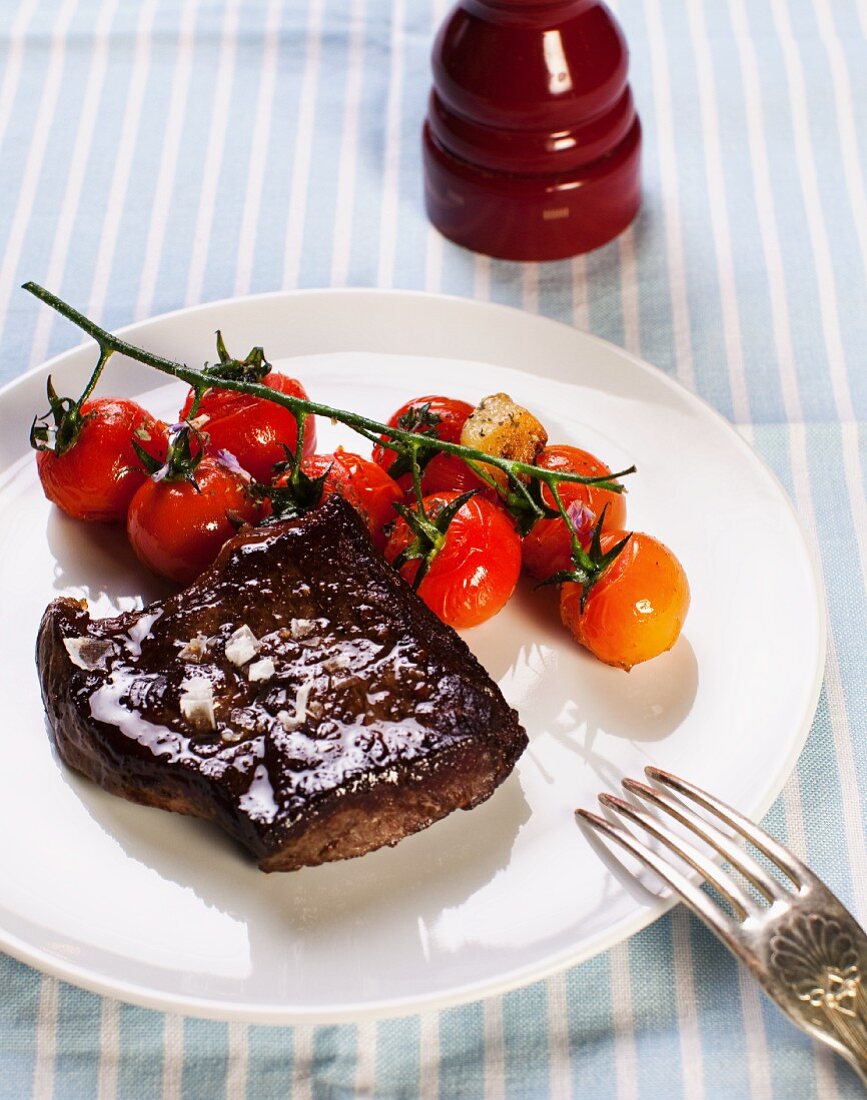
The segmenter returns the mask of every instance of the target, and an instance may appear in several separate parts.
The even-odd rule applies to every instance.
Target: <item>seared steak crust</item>
[[[92,621],[84,603],[63,597],[52,602],[43,616],[36,648],[44,702],[60,755],[67,764],[111,792],[135,801],[213,820],[248,848],[264,870],[285,870],[360,855],[423,828],[457,808],[469,809],[488,797],[509,774],[528,741],[514,711],[459,636],[440,622],[375,551],[355,511],[336,495],[307,517],[241,532],[225,546],[214,566],[185,591],[139,611]]]

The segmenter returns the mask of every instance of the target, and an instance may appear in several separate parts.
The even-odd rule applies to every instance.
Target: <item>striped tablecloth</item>
[[[819,548],[832,627],[827,673],[815,724],[796,771],[768,818],[771,828],[810,861],[862,920],[867,919],[867,691],[865,449],[867,438],[867,6],[860,0],[622,0],[617,7],[632,48],[632,81],[645,126],[645,200],[641,218],[618,242],[586,258],[541,267],[491,262],[448,245],[427,226],[421,204],[419,141],[432,33],[445,9],[435,0],[2,0],[0,14],[0,374],[4,380],[77,340],[77,334],[16,288],[27,277],[48,284],[110,326],[208,299],[278,288],[341,285],[423,288],[504,302],[557,317],[629,348],[702,395],[738,425],[786,486]],[[0,962],[0,1097],[405,1097],[834,1098],[860,1095],[852,1073],[793,1029],[703,928],[680,908],[617,949],[529,989],[436,1014],[352,1026],[281,1028],[235,1026],[162,1015],[81,992],[4,957]]]

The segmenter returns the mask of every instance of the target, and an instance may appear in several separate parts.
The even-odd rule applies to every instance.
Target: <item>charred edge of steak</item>
[[[287,870],[355,856],[395,842],[458,809],[478,805],[507,777],[527,743],[526,734],[499,691],[460,637],[436,618],[373,548],[362,522],[341,498],[334,496],[312,515],[241,533],[225,546],[214,566],[185,591],[141,611],[92,621],[83,602],[62,598],[48,606],[38,633],[37,658],[44,702],[61,759],[108,791],[133,801],[213,820],[250,850],[265,870]],[[178,704],[192,679],[210,685],[214,729],[193,729]],[[254,683],[250,660],[229,659],[232,634],[243,624],[274,674]],[[298,624],[317,624],[296,636]]]

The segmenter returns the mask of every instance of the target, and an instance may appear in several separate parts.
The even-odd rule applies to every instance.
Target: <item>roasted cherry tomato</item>
[[[582,586],[568,582],[561,587],[560,604],[561,618],[577,640],[600,660],[627,670],[670,649],[678,638],[689,608],[690,596],[688,581],[680,562],[666,546],[648,534],[634,533],[620,554],[589,592],[583,611],[581,607]],[[623,531],[609,531],[601,536],[602,551],[606,552],[625,536]]]
[[[313,455],[303,459],[302,470],[312,480],[326,474],[323,490],[323,499],[336,492],[345,498],[363,518],[378,549],[383,550],[387,539],[385,528],[398,517],[393,505],[403,500],[401,489],[380,466],[358,455],[341,449],[331,454]],[[290,474],[286,473],[279,476],[275,483],[278,487],[287,483]]]
[[[473,411],[473,406],[464,401],[438,395],[416,397],[400,407],[388,421],[389,426],[403,428],[425,434],[430,434],[446,442],[459,443],[464,423]],[[437,454],[426,464],[422,478],[422,487],[425,493],[456,489],[462,491],[479,487],[480,482],[462,460],[452,455]],[[378,445],[373,450],[373,460],[388,472],[395,460],[395,453],[384,446]],[[406,493],[411,487],[411,476],[403,473],[397,480]]]
[[[194,471],[196,486],[184,480],[173,481],[148,479],[137,491],[130,504],[127,520],[128,537],[139,559],[154,572],[183,584],[188,584],[213,562],[225,542],[234,535],[243,523],[256,521],[262,506],[249,495],[247,479],[205,454]]]
[[[133,440],[160,461],[165,457],[166,444],[164,426],[134,401],[111,398],[97,398],[84,404],[81,409],[81,426],[71,446],[60,455],[51,450],[37,450],[38,471],[45,496],[72,517],[86,521],[117,522],[125,519],[130,501],[136,491],[147,479],[141,460],[133,447]]]
[[[561,516],[538,521],[524,539],[522,549],[524,569],[536,580],[543,580],[562,570],[571,568],[571,535]],[[606,505],[605,529],[622,529],[626,521],[626,503],[623,495],[592,486],[563,482],[559,486],[560,497],[566,506],[574,505],[579,535],[587,543],[594,527]],[[609,475],[612,470],[590,453],[568,445],[556,445],[544,448],[537,461],[537,465],[545,469],[595,477]],[[543,487],[543,499],[548,506],[554,507],[554,501],[548,488]],[[581,505],[590,514],[584,517],[580,513]]]
[[[293,414],[287,409],[267,400],[215,387],[206,391],[196,413],[196,423],[208,437],[210,451],[227,450],[257,481],[267,484],[272,480],[274,465],[286,459],[285,444],[293,453],[297,442],[297,426]],[[291,396],[306,399],[308,395],[299,381],[272,370],[263,379],[261,384]],[[316,435],[314,418],[309,417],[305,424],[304,455],[315,452]],[[192,407],[193,394],[190,390],[181,412],[181,419],[186,419]]]
[[[466,628],[480,624],[500,611],[512,594],[519,576],[521,564],[520,539],[506,513],[486,498],[476,495],[461,507],[448,527],[444,543],[418,588],[419,596],[443,621],[457,628]],[[400,519],[395,525],[385,550],[385,557],[392,563],[411,542],[413,536],[404,520]],[[425,511],[433,518],[450,502],[461,496],[456,491],[432,494],[424,498]],[[421,563],[415,560],[404,563],[399,572],[411,583]]]

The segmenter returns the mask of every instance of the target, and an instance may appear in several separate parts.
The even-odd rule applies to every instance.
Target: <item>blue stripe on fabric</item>
[[[311,135],[310,169],[307,181],[306,215],[301,254],[301,285],[311,287],[327,286],[331,276],[333,233],[340,175],[340,158],[346,79],[349,57],[349,29],[351,23],[348,0],[330,0],[324,7],[320,60],[316,90],[316,122]]]
[[[41,982],[41,974],[8,956],[0,955],[0,1034],[2,1038],[2,1055],[0,1059],[0,1099],[5,1100],[20,1100],[21,1096],[29,1094],[36,1064],[36,1030]]]
[[[762,1016],[768,1048],[773,1095],[781,1098],[796,1097],[801,1100],[826,1100],[817,1090],[814,1049],[810,1039],[792,1026],[781,1010],[765,996],[761,1001]]]
[[[602,954],[570,969],[565,976],[569,1038],[572,1094],[577,1097],[591,1097],[606,1100],[617,1096],[617,1085],[613,1036],[613,1013],[611,995],[611,971],[608,954]]]
[[[44,84],[44,73],[50,50],[50,41],[47,37],[28,34],[21,49],[17,87],[0,150],[3,168],[0,179],[0,242],[4,247],[12,229],[12,221],[26,166],[27,152],[34,130]],[[9,54],[11,50],[11,41],[4,54],[0,71],[0,84],[6,75]],[[7,10],[11,11],[18,5],[9,5]]]
[[[118,148],[122,138],[123,117],[132,77],[137,11],[120,4],[112,24],[111,47],[107,50],[105,75],[99,103],[95,130],[83,180],[80,198],[73,222],[63,275],[57,288],[62,297],[83,307],[87,305],[109,197],[115,157],[104,155],[104,148]],[[70,329],[66,322],[56,317],[52,319],[47,355],[54,355],[70,345]]]
[[[439,1100],[465,1100],[472,1097],[481,1097],[484,1093],[484,1074],[483,1055],[485,1043],[484,1032],[484,1011],[481,1002],[445,1010],[441,1013],[439,1021],[440,1044],[439,1085]]]
[[[675,144],[676,163],[672,167],[677,177],[678,209],[681,231],[684,275],[689,323],[690,346],[695,367],[695,390],[728,418],[734,416],[726,362],[723,326],[703,141],[703,132],[694,57],[690,44],[690,30],[684,5],[676,5],[665,11],[667,67],[652,74],[657,83],[670,85],[672,125],[679,137]]]
[[[225,125],[225,139],[214,199],[213,219],[209,228],[207,255],[200,296],[202,301],[231,297],[234,292],[236,266],[250,158],[253,154],[252,142],[264,47],[265,5],[249,5],[242,2],[236,35],[234,68],[231,93]],[[217,42],[214,47],[212,63],[216,71],[221,43]]]
[[[674,374],[676,370],[673,342],[671,338],[673,324],[671,300],[668,290],[668,262],[664,234],[665,225],[662,198],[663,191],[658,158],[658,130],[655,116],[652,71],[643,4],[635,0],[621,5],[621,23],[631,44],[629,78],[642,126],[643,136],[642,159],[642,206],[634,225],[634,234],[639,306],[639,321],[643,344],[642,353],[652,364],[669,374]],[[595,329],[595,293],[591,293],[590,313],[591,323]]]
[[[519,991],[504,995],[502,999],[505,1093],[507,1100],[528,1100],[546,1095],[548,1089],[550,1070],[549,1028],[546,986],[544,982],[538,982]]]
[[[822,776],[828,769],[829,756],[832,752],[833,734],[827,689],[823,687],[810,736],[798,762],[797,777],[802,799],[809,805],[817,788],[821,784],[823,802],[827,812],[825,819],[810,826],[807,838],[807,861],[824,880],[830,889],[850,908],[854,905],[854,893],[851,867],[839,859],[840,846],[844,843],[841,833],[843,799],[839,781]],[[780,834],[782,839],[786,833],[783,823]]]
[[[97,1095],[99,1063],[92,1053],[100,1048],[101,998],[94,994],[60,982],[58,996],[54,1100],[77,1100],[81,1097]]]
[[[248,1031],[248,1069],[246,1087],[246,1100],[271,1100],[275,1097],[290,1096],[294,1059],[293,1028],[283,1027],[251,1026]]]
[[[226,1095],[226,1080],[228,1068],[227,1037],[227,1024],[215,1021],[189,1018],[184,1020],[184,1059],[182,1079],[182,1096],[188,1100],[206,1097],[210,1100],[218,1100]]]
[[[538,313],[556,320],[561,320],[571,323],[572,319],[572,265],[570,260],[541,263],[534,266],[538,283]]]
[[[405,5],[404,27],[399,40],[403,73],[403,90],[400,100],[400,124],[399,128],[400,158],[398,167],[397,232],[395,263],[395,285],[422,289],[425,279],[425,240],[427,233],[427,222],[424,216],[419,216],[423,200],[419,162],[421,154],[421,129],[427,106],[431,44],[430,11],[426,4],[410,0]]]
[[[636,1054],[639,1083],[639,1096],[644,1100],[654,1100],[663,1095],[672,1100],[683,1094],[682,1078],[676,1068],[681,1065],[677,1005],[673,978],[675,963],[673,948],[671,915],[667,914],[645,932],[629,941]]]
[[[523,307],[523,291],[524,265],[515,262],[498,260],[491,260],[490,264],[489,279],[489,297],[491,301],[517,308]]]
[[[800,184],[786,69],[769,8],[747,4],[747,12],[754,40],[761,41],[763,48],[758,66],[769,164],[789,303],[797,303],[797,308],[790,308],[790,320],[798,378],[805,419],[814,421],[834,418],[835,412],[820,312],[815,260],[810,241],[804,195]]]
[[[182,123],[174,179],[157,266],[157,274],[150,314],[157,314],[176,308],[185,302],[190,258],[192,251],[203,182],[220,49],[223,18],[223,4],[201,4],[197,12],[191,42],[190,75],[186,101],[181,111]],[[168,133],[163,140],[168,144]]]
[[[390,18],[384,7],[378,8],[374,0],[368,0],[363,45],[363,66],[359,105],[359,126],[355,186],[352,211],[352,233],[348,269],[349,286],[375,286],[377,281],[382,194],[382,184],[386,145],[385,129],[389,82],[389,40]]]
[[[752,418],[754,422],[778,421],[785,418],[782,390],[771,323],[771,305],[752,170],[748,154],[747,111],[741,67],[727,4],[703,3],[710,52],[713,58],[722,161],[725,179],[731,247],[737,288],[737,301],[742,331],[742,342]]]
[[[863,308],[867,293],[867,272],[857,233],[854,210],[845,173],[841,166],[843,161],[843,136],[837,118],[837,99],[833,86],[833,75],[827,51],[819,36],[819,31],[811,5],[789,5],[795,40],[795,49],[803,70],[808,119],[815,162],[822,217],[833,261],[834,284],[841,320],[841,338],[847,361],[847,379],[851,390],[856,417],[867,415],[867,372],[860,368],[867,339],[867,314]],[[851,105],[853,116],[860,113],[857,101]],[[864,74],[863,63],[856,72]]]
[[[132,320],[145,257],[171,94],[172,80],[179,53],[179,27],[181,7],[172,5],[169,0],[162,1],[155,18],[142,114],[137,135],[128,188],[124,203],[110,275],[109,292],[101,321],[108,328],[118,327]]]
[[[857,17],[854,3],[838,3],[832,0],[828,5],[831,13],[831,22],[846,59],[848,74],[852,87],[855,128],[858,135],[858,147],[856,151],[860,159],[862,173],[867,177],[867,121],[863,107],[867,93],[867,71],[863,65],[864,49],[864,28]]]
[[[376,1026],[376,1041],[373,1095],[379,1100],[415,1100],[420,1094],[421,1086],[420,1039],[420,1021],[418,1016],[400,1019],[380,1021]]]
[[[865,732],[864,714],[867,709],[867,697],[858,650],[859,624],[867,615],[867,603],[857,561],[853,570],[839,570],[835,565],[848,549],[854,551],[855,534],[852,516],[847,504],[848,495],[843,473],[842,445],[838,426],[814,425],[806,429],[807,458],[812,472],[811,487],[817,530],[823,533],[814,541],[822,561],[827,605],[844,695],[850,734],[854,742],[857,787],[863,791],[867,785],[867,763],[864,758]],[[830,884],[849,905],[852,901],[851,871],[847,862],[839,861],[839,826],[842,810],[842,796],[839,783],[827,763],[834,743],[826,688],[821,694],[813,731],[798,762],[806,805],[810,805],[820,782],[828,812],[810,823],[810,858],[827,870]],[[757,430],[755,442],[760,454],[786,482],[788,456],[782,442],[786,435],[774,429]]]
[[[295,5],[283,5],[278,19],[275,81],[271,104],[271,123],[256,227],[250,290],[254,293],[277,289],[283,286],[283,269],[284,247],[290,208],[292,175],[296,153],[295,147],[304,71],[304,54],[307,36],[306,19],[308,7],[306,3]]]
[[[474,290],[474,272],[471,253],[459,246],[444,238],[439,238],[443,251],[443,266],[442,291],[448,294],[472,298]]]
[[[119,1038],[120,1056],[118,1069],[117,1092],[119,1100],[161,1100],[162,1094],[163,1066],[162,1056],[164,1021],[164,1014],[121,1003],[119,1007]]]
[[[310,1086],[313,1100],[347,1100],[355,1095],[355,1083],[357,1059],[357,1032],[354,1026],[325,1026],[316,1028],[313,1035],[313,1050]]]
[[[848,904],[852,905],[853,893],[851,870],[847,861],[838,860],[842,811],[842,791],[834,769],[828,769],[828,761],[833,752],[833,735],[827,690],[823,687],[810,734],[798,762],[797,775],[804,805],[810,807],[817,787],[821,784],[823,801],[829,811],[818,820],[811,821],[807,839],[809,844],[808,861],[814,864],[818,872],[826,876],[829,886]],[[813,504],[819,529],[824,531],[823,540],[840,537],[833,529],[838,525],[830,514],[823,525],[820,515],[840,499],[841,486],[831,484],[826,493],[821,484],[831,473],[825,446],[827,429],[815,425],[806,431],[808,455],[816,450],[816,439],[821,440],[819,450],[825,457],[822,477],[811,481]],[[786,442],[788,434],[772,428],[756,430],[754,443],[759,453],[791,492],[791,458]],[[837,634],[832,591],[839,581],[826,575],[825,585],[831,624]],[[784,815],[770,820],[770,827],[785,843],[786,825]],[[839,473],[841,457],[838,453],[832,465]],[[857,674],[848,681],[859,682]]]
[[[855,745],[855,760],[859,792],[867,791],[867,762],[862,751],[865,746],[865,716],[867,712],[867,687],[865,683],[863,655],[858,653],[864,642],[864,624],[867,620],[867,595],[857,557],[853,554],[855,569],[841,569],[838,563],[854,550],[856,539],[853,514],[848,505],[848,488],[843,472],[841,428],[837,425],[812,431],[808,437],[808,456],[814,493],[817,529],[821,532],[819,546],[823,561],[829,612],[834,634],[836,655],[842,681],[848,721]],[[867,833],[867,819],[861,819]]]
[[[696,918],[689,919],[697,1016],[701,1035],[703,1080],[710,1095],[745,1097],[750,1093],[746,1039],[738,989],[738,962],[710,931]]]
[[[22,336],[19,353],[25,367],[24,350],[31,340],[36,314],[18,287],[27,278],[39,277],[46,271],[66,183],[66,172],[55,170],[56,166],[68,163],[72,156],[76,122],[80,113],[84,87],[79,69],[86,67],[96,9],[81,2],[72,17],[78,36],[67,36],[61,64],[55,61],[53,75],[59,80],[57,97],[50,118],[41,171],[34,189],[29,197],[31,205],[20,255],[15,261],[14,276],[5,324],[0,319],[0,342],[5,341],[6,333],[14,322]],[[18,103],[23,95],[34,100],[34,109],[29,132],[16,138],[16,145],[11,148],[4,142],[7,160],[20,160],[22,169],[26,169],[34,128],[39,120],[52,46],[51,37],[40,39],[38,52],[27,50],[19,85]],[[15,187],[2,195],[0,205],[8,209],[10,219],[17,214],[19,201],[26,181],[22,171]],[[39,75],[34,84],[28,71]],[[9,224],[6,231],[10,236],[13,227]]]
[[[621,279],[620,244],[616,241],[583,258],[586,272],[585,283],[587,288],[589,328],[592,332],[621,346],[625,343]],[[572,283],[568,274],[565,279],[568,286]],[[568,319],[570,313],[566,312],[562,319]],[[571,308],[571,302],[563,308]]]

